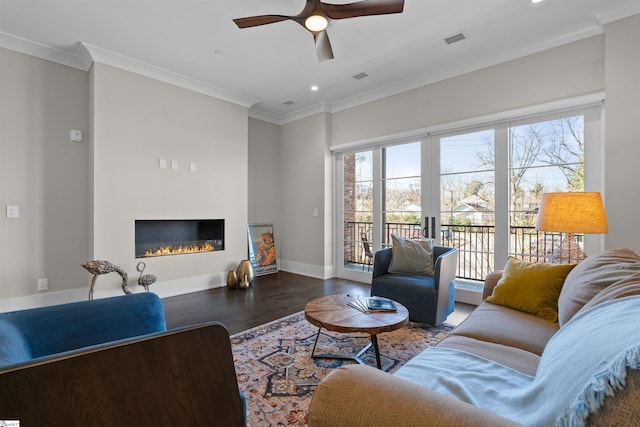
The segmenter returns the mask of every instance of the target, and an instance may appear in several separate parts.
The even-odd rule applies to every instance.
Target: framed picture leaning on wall
[[[273,224],[265,223],[263,224],[248,224],[248,231],[249,258],[256,276],[274,273],[278,271],[277,266],[275,241],[274,237]]]

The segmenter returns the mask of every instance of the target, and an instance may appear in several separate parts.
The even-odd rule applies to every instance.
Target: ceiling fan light
[[[313,15],[308,17],[305,21],[305,27],[310,31],[315,32],[322,31],[326,29],[328,25],[328,20],[324,16],[320,15]]]

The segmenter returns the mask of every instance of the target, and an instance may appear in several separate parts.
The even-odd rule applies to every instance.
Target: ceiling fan
[[[320,0],[306,0],[306,4],[302,12],[295,16],[275,15],[263,15],[233,19],[239,28],[245,28],[259,26],[289,20],[295,21],[311,32],[314,38],[318,60],[322,61],[334,58],[332,48],[326,30],[329,20],[335,20],[365,16],[402,13],[404,5],[404,0],[367,0],[344,4],[333,4],[325,3]]]

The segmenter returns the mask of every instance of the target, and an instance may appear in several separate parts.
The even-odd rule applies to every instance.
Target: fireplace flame
[[[209,242],[205,242],[201,244],[177,245],[166,245],[156,249],[150,249],[145,252],[144,257],[151,257],[171,255],[185,254],[203,252],[207,252],[214,251],[215,248],[213,244]]]

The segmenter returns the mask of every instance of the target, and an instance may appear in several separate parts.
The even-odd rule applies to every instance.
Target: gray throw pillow
[[[403,238],[396,235],[391,235],[393,245],[391,262],[388,271],[391,273],[434,275],[433,244],[432,240],[421,240],[417,241]]]

